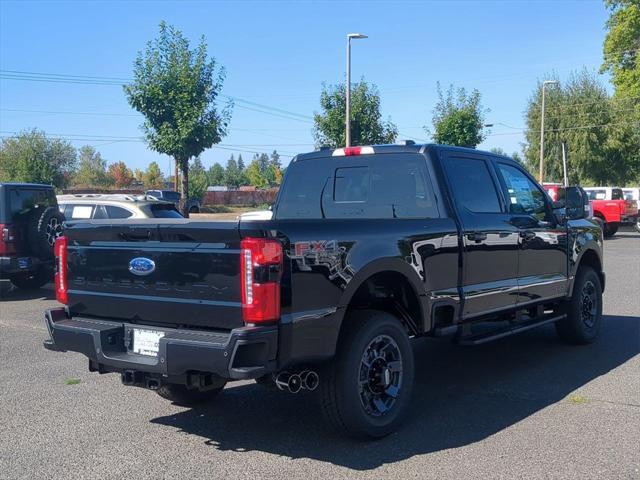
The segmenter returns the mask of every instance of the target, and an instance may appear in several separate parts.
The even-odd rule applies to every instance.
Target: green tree
[[[238,188],[241,183],[242,176],[236,161],[232,155],[227,162],[225,170],[224,181],[224,185],[230,188]]]
[[[128,187],[133,183],[134,179],[134,175],[132,171],[128,168],[124,162],[120,161],[109,165],[108,169],[107,174],[109,178],[109,183],[113,184],[117,188],[124,188]]]
[[[225,171],[223,167],[218,163],[214,163],[209,169],[207,173],[209,185],[216,186],[221,186],[225,184]]]
[[[139,53],[134,65],[134,82],[124,87],[130,105],[145,116],[143,128],[149,147],[158,152],[172,156],[182,171],[182,184],[183,212],[188,216],[184,201],[189,197],[189,160],[220,141],[226,135],[231,105],[219,109],[217,99],[223,86],[224,70],[216,68],[216,60],[208,57],[204,36],[194,50],[190,49],[188,40],[175,28],[161,21],[159,37],[148,43],[145,51]]]
[[[611,13],[606,25],[607,32],[603,47],[604,59],[601,69],[602,72],[607,71],[611,73],[612,82],[616,89],[616,95],[622,97],[629,98],[636,107],[636,113],[640,113],[640,2],[636,0],[605,0],[605,4]]]
[[[260,163],[255,157],[246,169],[246,174],[249,184],[254,186],[257,188],[264,188],[268,186],[268,183],[261,170]]]
[[[603,47],[604,57],[601,72],[609,71],[615,90],[612,106],[613,124],[610,129],[607,147],[608,158],[612,165],[619,165],[637,173],[625,176],[626,183],[636,183],[640,181],[640,2],[636,0],[606,0],[605,4],[611,13],[606,25],[607,33]]]
[[[618,127],[615,114],[614,104],[601,81],[591,72],[585,70],[571,75],[567,82],[546,90],[545,129],[545,181],[559,181],[563,177],[561,145],[563,141],[567,144],[567,168],[570,183],[588,185],[624,184],[637,175],[637,167],[633,163],[633,157],[625,151],[626,147],[613,141]],[[534,175],[538,176],[540,141],[541,83],[538,83],[529,101],[525,117],[527,126],[524,149],[524,163]]]
[[[67,187],[77,165],[77,156],[75,148],[67,141],[48,138],[44,132],[34,129],[32,130],[24,131],[15,136],[3,139],[0,145],[0,181],[25,182],[51,184],[58,188]]]
[[[481,96],[478,90],[473,90],[470,94],[462,87],[455,90],[452,84],[444,94],[439,83],[437,85],[438,101],[433,112],[433,131],[432,136],[436,143],[474,148],[485,139],[485,135],[483,130],[485,109],[481,106]],[[425,127],[426,132],[430,130]]]
[[[78,187],[93,187],[104,188],[110,186],[112,182],[107,172],[107,162],[102,157],[100,153],[93,147],[89,145],[85,145],[79,149],[79,163],[78,168],[74,176],[73,181],[74,185]]]
[[[242,157],[242,154],[240,154],[239,153],[237,162],[239,170],[243,172],[244,171],[246,167],[244,161]]]
[[[154,161],[150,163],[143,175],[143,181],[145,189],[160,189],[164,188],[164,184],[165,180],[164,176],[157,162]]]
[[[375,85],[370,85],[363,79],[351,87],[351,145],[365,145],[393,143],[398,135],[397,127],[389,120],[383,122],[380,110],[380,95]],[[345,146],[345,118],[346,112],[345,103],[346,91],[344,82],[336,85],[329,86],[323,85],[320,99],[321,113],[314,113],[314,136],[316,145],[337,148]]]
[[[201,161],[200,157],[195,157],[190,168],[191,185],[190,187],[191,197],[201,200],[208,187],[208,175]]]

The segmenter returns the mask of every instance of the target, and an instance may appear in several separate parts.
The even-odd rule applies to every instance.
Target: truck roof
[[[440,144],[427,143],[425,144],[417,144],[408,140],[407,142],[398,144],[387,144],[367,146],[363,146],[359,148],[373,149],[373,152],[369,151],[367,153],[381,154],[402,153],[423,153],[428,150],[431,151],[450,151],[462,153],[480,153],[500,158],[514,162],[511,158],[491,152],[469,148]],[[335,149],[326,147],[321,147],[320,149],[309,153],[299,154],[293,158],[292,162],[302,161],[345,155],[342,148]]]

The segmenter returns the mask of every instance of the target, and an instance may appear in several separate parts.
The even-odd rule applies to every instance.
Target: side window
[[[335,170],[333,198],[334,202],[366,202],[369,196],[370,182],[369,167],[348,167],[346,168],[339,168]]]
[[[510,213],[531,215],[535,217],[539,220],[545,220],[547,214],[545,196],[541,189],[533,182],[520,170],[510,165],[499,163],[498,167],[507,189]]]
[[[131,217],[133,213],[125,209],[120,207],[107,205],[106,207],[105,205],[107,218],[114,219],[125,219]]]
[[[451,183],[456,203],[460,206],[471,212],[478,213],[501,213],[501,208],[496,189],[486,162],[482,159],[466,158],[450,158],[445,162],[447,174]]]
[[[94,207],[93,205],[68,205],[65,210],[65,217],[68,219],[88,219],[92,218]]]
[[[95,205],[95,210],[93,215],[93,219],[105,219],[109,218],[106,213],[105,209],[103,205]]]

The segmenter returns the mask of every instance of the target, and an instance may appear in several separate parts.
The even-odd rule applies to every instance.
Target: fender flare
[[[423,281],[415,270],[410,265],[400,258],[381,258],[373,261],[360,268],[354,277],[348,284],[341,296],[338,303],[338,309],[336,312],[340,326],[341,325],[349,305],[353,297],[359,288],[371,277],[376,274],[384,272],[392,272],[400,274],[407,279],[413,290],[418,300],[421,317],[421,321],[418,325],[424,332],[429,330],[431,325],[430,305],[430,301],[426,293]]]

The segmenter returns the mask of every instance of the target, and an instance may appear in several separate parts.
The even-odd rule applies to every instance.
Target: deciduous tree
[[[433,112],[433,129],[432,136],[436,143],[474,148],[485,139],[485,135],[483,130],[485,110],[481,105],[481,96],[478,90],[473,90],[470,94],[463,88],[454,89],[452,84],[444,94],[439,83],[437,84],[438,101]]]
[[[150,163],[143,175],[143,181],[145,189],[160,189],[164,188],[164,183],[165,179],[163,174],[157,162],[154,161]]]
[[[89,145],[85,145],[79,149],[79,163],[77,171],[74,176],[73,181],[74,185],[80,187],[91,187],[104,188],[110,186],[112,182],[107,173],[107,162],[95,148]]]
[[[393,143],[397,136],[398,132],[397,128],[390,120],[384,121],[380,110],[380,95],[376,86],[368,84],[364,79],[352,85],[350,98],[351,104],[351,145],[365,145]],[[314,113],[314,136],[316,145],[337,148],[345,146],[345,120],[346,110],[345,106],[346,90],[344,82],[336,85],[323,86],[320,98],[321,113]]]
[[[0,181],[25,182],[51,184],[59,188],[67,187],[77,165],[76,150],[69,142],[53,138],[48,138],[44,132],[34,129],[21,132],[16,136],[3,139],[0,145]]]
[[[145,116],[143,128],[148,145],[153,150],[172,156],[182,171],[182,183],[183,213],[187,215],[185,200],[189,197],[189,160],[220,141],[226,135],[230,112],[230,103],[220,109],[218,98],[224,81],[224,70],[217,67],[216,60],[207,56],[207,46],[203,36],[195,49],[190,49],[189,42],[180,31],[161,21],[159,36],[148,44],[145,51],[139,53],[134,65],[134,81],[124,87],[130,105]]]
[[[111,183],[117,188],[127,188],[132,184],[134,180],[134,176],[132,172],[126,165],[124,162],[120,161],[109,165],[107,173]]]

